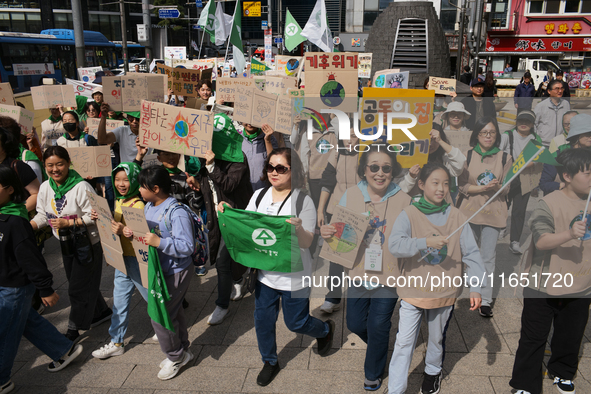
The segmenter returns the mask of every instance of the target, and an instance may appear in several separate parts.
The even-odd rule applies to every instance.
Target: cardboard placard
[[[31,87],[31,93],[33,104],[35,110],[56,108],[59,104],[65,107],[71,107],[76,108],[74,89],[72,85],[47,85],[43,86]]]
[[[266,91],[265,90],[266,79],[263,77],[253,78],[255,87],[262,91]]]
[[[71,168],[80,174],[81,177],[85,178],[90,176],[94,178],[99,177],[111,176],[112,168],[110,150],[109,146],[91,147],[70,147],[66,148],[69,154],[71,161]]]
[[[161,163],[157,158],[158,154],[149,154],[144,157],[144,158],[142,162],[142,169],[148,168],[148,167],[161,165]]]
[[[281,75],[288,76],[297,77],[303,65],[303,57],[293,56],[286,56],[277,55],[275,58],[275,62],[277,75]]]
[[[214,113],[188,108],[173,106],[142,100],[139,136],[140,145],[171,152],[204,158],[206,151],[211,150],[212,142]]]
[[[397,89],[375,88],[365,88],[361,104],[361,134],[371,136],[381,134],[376,142],[392,144],[398,144],[397,149],[403,148],[397,155],[397,160],[403,168],[409,168],[416,164],[423,165],[427,163],[430,138],[429,134],[432,129],[434,97],[434,91],[421,89]],[[388,139],[386,127],[379,131],[379,123],[381,118],[383,126],[387,126],[385,119],[388,113],[400,113],[400,116],[392,119],[392,124],[402,125],[412,123],[413,119],[405,114],[412,115],[416,120],[416,124],[412,127],[407,127],[408,131],[418,140],[413,140],[399,128],[393,128],[392,133],[392,138]],[[369,144],[373,141],[361,140],[360,144]],[[306,96],[306,107],[308,105]]]
[[[236,102],[236,90],[238,86],[250,87],[254,85],[254,80],[249,78],[229,78],[224,77],[216,79],[216,100],[222,100],[225,102]]]
[[[324,108],[338,109],[347,112],[355,112],[357,108],[358,86],[358,53],[347,52],[337,53],[311,52],[306,54],[305,59],[306,83],[305,88],[306,94],[306,98],[308,106],[318,111]]]
[[[15,102],[12,89],[10,83],[0,83],[0,104],[5,105],[11,105],[9,106],[15,105]]]
[[[252,119],[252,113],[254,93],[257,88],[251,87],[239,86],[236,90],[236,100],[234,104],[233,120],[239,122],[246,123],[250,123]]]
[[[6,116],[11,118],[15,120],[19,125],[21,129],[21,134],[25,135],[31,132],[33,127],[34,119],[34,112],[24,109],[18,106],[10,105],[0,105],[0,116]]]
[[[264,88],[266,92],[271,93],[279,95],[287,95],[290,89],[297,89],[297,78],[293,77],[281,77],[265,76],[265,84]]]
[[[275,124],[274,130],[280,133],[285,134],[291,135],[293,126],[293,106],[291,97],[284,95],[280,95],[277,100]]]
[[[394,70],[386,70],[378,72],[374,76],[373,87],[380,88],[389,88],[408,89],[409,75],[410,75],[408,71],[404,71],[402,72]]]
[[[208,101],[200,98],[192,97],[190,97],[185,100],[185,106],[191,108],[203,110],[207,110],[207,105]]]
[[[447,130],[445,133],[450,145],[459,149],[464,155],[468,150],[472,148],[469,143],[472,132],[468,130],[464,131],[454,131]]]
[[[98,66],[95,67],[79,68],[78,69],[79,80],[83,82],[88,82],[93,83],[95,79],[95,76],[96,72],[103,71],[102,67]]]
[[[106,262],[125,274],[127,274],[123,257],[123,253],[119,236],[112,233],[111,222],[113,219],[107,200],[87,190],[87,195],[93,210],[97,212],[98,218],[96,221],[96,225],[99,233]]]
[[[264,124],[269,124],[275,131],[276,108],[278,96],[271,93],[261,92],[255,89],[253,99],[253,107],[251,124],[256,127],[260,127]]]
[[[337,205],[334,210],[333,216],[330,224],[336,228],[337,232],[329,239],[325,241],[319,256],[327,260],[343,266],[349,269],[353,268],[360,247],[363,241],[363,238],[369,223],[369,216],[364,214],[356,213],[342,206]]]
[[[522,195],[529,193],[539,185],[540,180],[542,173],[543,167],[543,163],[533,163],[533,166],[525,168],[520,174],[521,189]]]
[[[133,236],[132,243],[140,269],[141,279],[143,286],[147,288],[148,286],[148,258],[149,246],[146,241],[145,236],[150,231],[145,218],[144,210],[142,209],[130,207],[121,207],[126,226],[130,228],[133,232]]]
[[[128,76],[103,77],[103,83],[104,101],[115,111],[141,111],[141,100],[147,100],[155,102],[163,102],[165,94],[164,87],[166,84],[166,77],[162,75],[149,75],[136,74]]]
[[[99,118],[87,118],[87,126],[89,129],[88,134],[98,139],[98,129],[101,119]],[[110,132],[119,127],[124,126],[125,122],[121,120],[106,119],[106,132]]]
[[[370,78],[371,76],[372,54],[373,53],[360,53],[358,59],[358,78]]]
[[[187,69],[183,68],[173,68],[169,79],[172,83],[173,94],[178,95],[193,97],[197,97],[198,86],[200,78],[200,70]]]
[[[434,77],[429,77],[428,89],[435,90],[435,94],[449,95],[453,92],[456,93],[456,80],[454,79]]]

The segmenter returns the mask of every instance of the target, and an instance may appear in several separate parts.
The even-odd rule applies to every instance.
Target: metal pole
[[[122,35],[122,48],[124,65],[124,69],[125,73],[129,72],[127,42],[126,21],[125,14],[124,4],[123,0],[119,0],[120,12],[121,23]]]
[[[188,26],[189,30],[188,34],[189,40],[189,48],[190,46],[189,55],[191,56],[189,56],[192,60],[193,54],[193,49],[191,39],[191,33],[192,27],[190,17],[190,10],[189,6],[185,7],[187,8]]]
[[[202,50],[203,43],[205,35],[205,31],[202,31],[201,34],[201,40],[199,52],[198,57],[199,60],[201,58]]]
[[[282,0],[279,0],[278,9],[278,32],[280,37],[282,37],[283,32],[284,28],[282,18],[282,8],[283,10],[282,4]],[[279,54],[283,54],[283,44],[282,44],[278,46],[279,50]]]
[[[458,42],[457,59],[456,75],[456,79],[459,80],[462,71],[462,67],[464,36],[465,10],[465,0],[461,0],[460,15],[461,20],[460,21],[460,29]]]
[[[271,29],[272,27],[272,0],[268,0],[268,29]]]
[[[75,46],[76,53],[77,67],[86,67],[85,48],[83,29],[82,14],[80,0],[72,0],[72,17],[74,30]]]
[[[476,0],[476,7],[475,20],[476,24],[475,35],[475,53],[473,70],[474,74],[473,74],[476,79],[478,75],[479,62],[480,40],[482,23],[483,5],[484,0]]]
[[[149,5],[150,7],[150,0],[142,0],[142,13],[143,23],[146,27],[145,35],[146,33],[146,39],[144,44],[145,48],[145,55],[147,59],[151,61],[153,57],[152,48],[151,20],[150,10]]]

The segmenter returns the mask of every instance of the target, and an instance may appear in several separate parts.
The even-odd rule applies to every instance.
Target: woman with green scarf
[[[96,138],[91,135],[87,134],[81,130],[79,118],[78,114],[74,111],[67,111],[62,116],[63,127],[66,132],[57,140],[57,145],[62,146],[66,148],[73,147],[98,146]]]
[[[113,313],[109,330],[111,338],[109,342],[92,353],[95,358],[104,359],[124,354],[124,337],[126,333],[129,321],[129,314],[131,299],[136,288],[141,295],[147,302],[147,291],[142,283],[139,265],[133,246],[130,240],[122,235],[125,224],[122,207],[129,207],[143,210],[145,205],[139,194],[140,185],[138,179],[141,169],[136,163],[122,162],[112,172],[112,181],[116,198],[114,215],[114,219],[111,223],[111,229],[114,235],[119,236],[123,252],[126,273],[115,268],[113,296]],[[99,217],[97,212],[92,209],[92,219],[95,220]]]
[[[73,341],[79,337],[79,330],[87,330],[109,319],[112,312],[105,302],[99,290],[102,268],[102,250],[97,228],[91,217],[91,204],[87,193],[96,194],[93,188],[75,171],[70,169],[71,160],[66,149],[59,146],[52,146],[46,150],[43,157],[45,169],[50,179],[41,185],[37,201],[37,214],[31,221],[34,230],[51,225],[54,236],[60,240],[64,268],[69,282],[68,291],[71,307],[66,337]]]
[[[474,148],[466,152],[467,160],[463,171],[458,180],[461,202],[458,209],[469,218],[481,207],[501,188],[503,180],[512,167],[513,161],[512,157],[499,149],[501,142],[501,137],[496,119],[489,117],[483,117],[476,122],[470,140],[470,145]],[[506,226],[508,211],[506,197],[510,190],[508,186],[484,209],[469,222],[479,245],[487,276],[495,273],[496,247],[500,230]],[[492,317],[492,300],[493,288],[489,285],[482,289],[482,305],[480,309],[480,315],[484,317]]]
[[[44,150],[51,146],[57,145],[57,139],[65,133],[62,122],[62,107],[61,105],[54,108],[50,109],[50,116],[41,123],[41,146],[42,150]]]
[[[466,276],[471,287],[470,294],[470,310],[474,311],[481,305],[481,287],[480,281],[485,272],[483,263],[471,228],[467,226],[446,239],[466,221],[467,217],[456,208],[446,202],[445,197],[449,193],[451,176],[449,170],[441,163],[429,162],[422,168],[418,177],[418,186],[422,193],[420,200],[405,208],[396,219],[388,243],[390,252],[400,260],[401,276],[408,285],[397,288],[400,299],[399,322],[395,346],[389,369],[389,393],[404,393],[407,387],[409,370],[415,349],[423,315],[428,325],[428,335],[424,374],[421,393],[435,393],[440,391],[442,364],[445,354],[445,340],[447,328],[452,316],[456,300],[463,290],[463,281],[433,285],[428,279],[441,277],[464,278],[463,266],[466,265]],[[413,278],[421,278],[420,282],[428,285],[409,285]]]

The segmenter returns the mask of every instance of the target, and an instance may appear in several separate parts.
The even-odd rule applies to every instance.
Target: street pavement
[[[131,302],[130,322],[125,341],[125,354],[105,360],[94,359],[90,353],[110,340],[107,322],[84,333],[81,343],[85,349],[80,357],[60,373],[49,373],[46,368],[50,359],[23,338],[12,372],[12,379],[16,386],[15,393],[123,394],[208,393],[363,393],[365,344],[346,328],[343,308],[329,316],[319,311],[325,290],[316,290],[311,301],[311,313],[324,320],[330,317],[337,324],[332,352],[325,359],[318,356],[314,339],[290,332],[285,326],[281,312],[277,324],[277,339],[279,363],[283,370],[268,387],[257,387],[256,378],[263,364],[258,351],[253,319],[254,298],[251,294],[239,301],[231,303],[228,316],[220,326],[210,326],[205,322],[214,309],[217,296],[217,281],[215,269],[211,269],[205,277],[194,276],[187,294],[190,349],[195,357],[173,380],[161,381],[157,378],[158,366],[164,356],[159,347],[151,338],[154,334],[146,310],[146,304],[136,291]],[[506,288],[494,306],[494,318],[486,319],[469,310],[469,300],[462,298],[457,302],[447,335],[442,393],[512,393],[509,382],[519,338],[522,301]],[[66,280],[58,242],[53,239],[46,244],[45,258],[54,276],[54,287],[61,297],[57,305],[43,313],[61,332],[66,332],[69,309]],[[578,393],[591,393],[591,325],[588,324],[582,345],[579,369],[575,382]],[[408,393],[418,393],[422,379],[427,332],[423,325],[411,366]],[[497,249],[497,265],[507,273],[518,272],[519,258],[508,251],[509,236],[499,241]],[[101,290],[107,302],[111,304],[114,268],[104,265]],[[394,345],[398,322],[398,305],[392,319],[389,358]],[[544,393],[559,393],[550,379],[544,379]],[[328,274],[328,263],[316,260],[316,268],[319,273]],[[531,197],[525,223],[539,199]],[[521,242],[522,246],[530,232],[526,224]],[[387,370],[386,377],[380,393],[388,386]]]

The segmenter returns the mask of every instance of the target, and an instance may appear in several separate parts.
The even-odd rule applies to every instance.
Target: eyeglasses
[[[383,173],[387,174],[391,172],[392,171],[392,167],[393,166],[389,165],[380,166],[376,164],[371,164],[373,165],[369,165],[365,166],[368,167],[371,173],[377,173],[380,169],[381,168]]]
[[[266,169],[267,173],[272,173],[275,171],[279,174],[281,175],[287,173],[290,169],[290,167],[288,167],[281,165],[274,166],[268,163]]]
[[[481,131],[480,133],[479,131],[479,136],[496,136],[497,132],[495,131]]]

